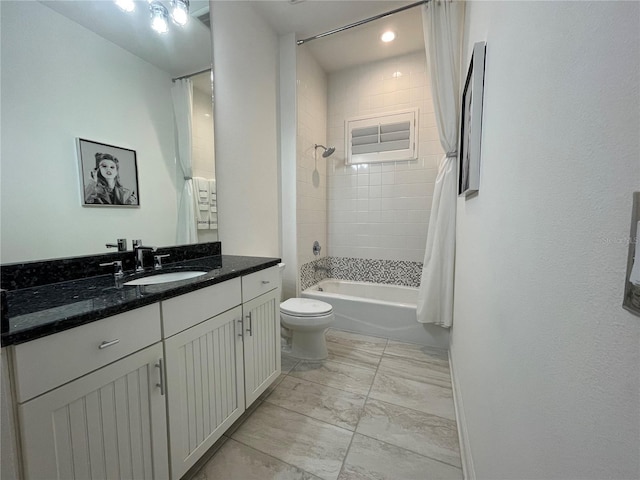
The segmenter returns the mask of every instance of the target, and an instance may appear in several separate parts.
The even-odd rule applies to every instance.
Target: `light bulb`
[[[157,32],[161,34],[168,32],[168,14],[167,10],[163,5],[158,2],[154,2],[150,4],[151,20],[151,27]]]
[[[172,11],[171,13],[173,21],[178,25],[183,26],[187,23],[189,17],[188,13],[189,9],[189,0],[172,0]]]
[[[121,9],[124,11],[129,13],[134,11],[135,9],[135,5],[133,1],[134,0],[115,0],[116,5]]]
[[[382,41],[386,43],[389,42],[393,41],[396,37],[396,34],[392,31],[386,31],[380,37]]]

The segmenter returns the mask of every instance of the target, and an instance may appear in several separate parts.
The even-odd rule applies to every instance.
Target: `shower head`
[[[318,144],[315,144],[315,149],[319,148],[323,148],[324,150],[323,154],[322,152],[322,157],[325,158],[326,158],[332,155],[335,151],[335,147],[326,147],[322,145]]]

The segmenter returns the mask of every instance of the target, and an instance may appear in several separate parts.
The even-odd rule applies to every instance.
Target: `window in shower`
[[[413,109],[353,118],[345,121],[345,136],[346,142],[345,149],[347,155],[346,164],[370,163],[409,160],[417,160],[417,146],[418,142],[417,135],[418,109]]]

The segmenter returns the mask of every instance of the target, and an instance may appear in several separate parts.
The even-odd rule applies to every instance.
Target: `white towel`
[[[193,177],[196,193],[194,196],[195,206],[195,210],[197,229],[200,230],[209,229],[210,223],[209,210],[210,206],[209,201],[210,197],[209,192],[209,180],[199,177]]]
[[[210,212],[210,229],[214,229],[214,230],[218,228],[217,221],[217,196],[216,181],[217,180],[213,179],[209,181],[209,188],[210,198],[209,202]]]
[[[640,235],[640,222],[638,222],[637,225],[635,243],[635,252],[634,259],[629,279],[631,283],[637,286],[640,286],[640,243],[639,239]]]

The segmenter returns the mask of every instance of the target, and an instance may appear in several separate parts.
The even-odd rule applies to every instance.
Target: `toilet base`
[[[325,337],[326,328],[322,330],[309,332],[305,331],[293,330],[292,332],[291,351],[289,355],[295,358],[305,360],[325,360],[328,356],[328,352]]]

